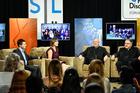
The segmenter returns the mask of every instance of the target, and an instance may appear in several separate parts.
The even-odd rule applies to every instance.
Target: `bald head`
[[[99,47],[99,43],[100,43],[99,39],[94,39],[93,42],[93,46],[95,47]]]

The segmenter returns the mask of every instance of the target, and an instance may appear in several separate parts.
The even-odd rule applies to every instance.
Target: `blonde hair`
[[[98,59],[93,59],[95,60],[92,60],[89,66],[89,74],[93,73],[97,73],[102,77],[104,77],[104,69],[103,62],[102,61]]]
[[[4,71],[6,71],[10,72],[15,71],[18,67],[18,62],[20,62],[20,58],[18,54],[14,53],[10,53],[7,57],[5,61],[5,66]]]
[[[104,84],[101,76],[97,73],[93,73],[89,75],[86,82],[86,86],[91,83],[97,83],[100,84],[104,89]]]

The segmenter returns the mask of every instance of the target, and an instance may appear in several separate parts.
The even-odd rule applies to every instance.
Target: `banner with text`
[[[46,15],[45,8],[45,0],[28,0],[28,7],[29,5],[28,10],[29,18],[37,18],[37,39],[41,39],[41,33],[40,35],[41,31],[41,23],[44,23],[45,21],[45,13]]]
[[[47,0],[47,23],[63,23],[63,0]]]
[[[121,0],[121,20],[137,20],[135,19],[140,18],[140,0]]]

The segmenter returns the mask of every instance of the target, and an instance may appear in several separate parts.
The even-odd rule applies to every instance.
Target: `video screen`
[[[5,23],[0,23],[0,41],[3,41],[1,42],[5,41],[5,31],[6,33]]]
[[[135,23],[106,23],[106,39],[109,40],[119,40],[130,39],[134,40],[135,38],[136,28],[135,30],[136,26]]]
[[[43,23],[45,24],[41,24],[41,40],[44,41],[48,41],[52,39],[53,38],[58,38],[58,40],[67,40],[65,41],[70,40],[70,24],[69,23],[57,24],[47,24]]]

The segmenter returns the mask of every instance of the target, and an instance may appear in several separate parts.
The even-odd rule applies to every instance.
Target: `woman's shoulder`
[[[51,51],[49,50],[53,51],[55,50],[51,47],[49,47],[46,52]]]
[[[21,71],[16,71],[14,75],[14,77],[16,77],[18,79],[22,80],[26,80],[31,74],[31,72],[27,70],[23,70]]]

